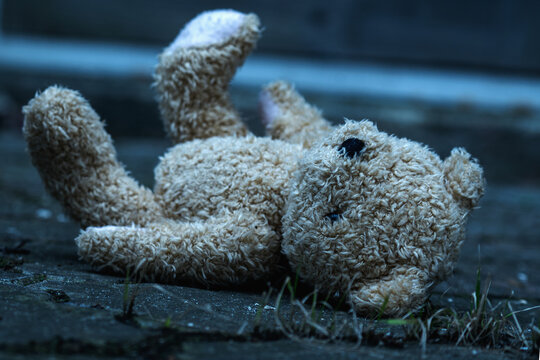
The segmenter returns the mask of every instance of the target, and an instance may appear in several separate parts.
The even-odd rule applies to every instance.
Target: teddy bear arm
[[[236,71],[254,47],[259,37],[259,20],[255,14],[244,14],[231,10],[218,10],[202,13],[185,26],[172,44],[160,55],[154,76],[160,110],[166,131],[174,143],[185,142],[197,138],[201,139],[217,136],[237,135],[241,136],[246,135],[248,131],[231,103],[228,92],[228,86]]]
[[[81,233],[76,240],[80,256],[99,268],[107,268],[124,273],[128,271],[146,280],[171,282],[180,281],[219,285],[234,284],[267,276],[276,265],[279,254],[279,236],[269,228],[265,221],[249,214],[238,212],[210,219],[205,222],[180,222],[165,220],[142,227],[108,226],[97,228],[91,227]]]
[[[282,81],[277,81],[266,86],[261,93],[259,99],[259,106],[262,121],[269,135],[273,138],[301,145],[305,148],[310,148],[314,142],[327,135],[331,132],[333,128],[329,122],[323,118],[321,111],[306,102],[304,98],[294,89],[292,85]]]
[[[49,193],[62,204],[66,212],[83,226],[101,226],[107,224],[124,225],[133,224],[142,224],[154,221],[161,216],[161,208],[155,200],[152,191],[138,184],[136,180],[129,176],[123,165],[117,160],[116,152],[111,138],[104,128],[103,123],[87,101],[76,91],[52,85],[33,99],[22,109],[25,116],[23,131],[32,162],[37,169]]]
[[[385,315],[396,316],[402,315],[417,308],[424,302],[429,285],[426,274],[422,271],[413,267],[400,267],[393,270],[390,275],[382,279],[366,283],[358,289],[351,291],[350,297],[353,305],[357,311],[372,312],[379,313],[382,309]]]

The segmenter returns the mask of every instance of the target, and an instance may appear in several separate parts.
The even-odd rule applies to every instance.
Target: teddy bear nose
[[[342,153],[346,156],[350,158],[352,158],[358,154],[360,154],[365,147],[365,142],[357,138],[349,138],[344,141],[339,148],[338,151]]]

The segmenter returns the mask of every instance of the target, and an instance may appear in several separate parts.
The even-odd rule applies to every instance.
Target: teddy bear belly
[[[188,221],[206,220],[212,217],[229,212],[244,211],[263,216],[274,229],[280,228],[281,219],[288,194],[288,183],[296,166],[297,157],[300,152],[297,146],[274,140],[250,136],[241,138],[231,137],[224,138],[216,137],[204,140],[197,140],[175,146],[164,156],[156,170],[156,182],[155,193],[167,216],[173,219]]]

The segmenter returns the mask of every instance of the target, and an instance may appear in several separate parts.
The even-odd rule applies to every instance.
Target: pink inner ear
[[[262,124],[268,129],[270,128],[273,122],[280,114],[280,110],[277,104],[273,100],[271,94],[267,91],[261,91],[259,98],[259,110]]]
[[[206,46],[223,42],[231,37],[238,31],[244,20],[245,14],[232,10],[214,10],[216,11],[203,12],[188,23],[184,27],[176,38],[165,51],[171,52],[180,47],[184,48]]]

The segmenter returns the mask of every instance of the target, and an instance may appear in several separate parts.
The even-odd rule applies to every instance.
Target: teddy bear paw
[[[246,21],[248,15],[242,13],[234,10],[215,10],[202,13],[193,19],[184,27],[176,38],[166,50],[166,52],[171,52],[178,48],[201,47],[209,46],[222,43],[226,41],[235,35]]]
[[[262,90],[259,96],[259,108],[260,118],[262,123],[268,131],[270,130],[274,121],[277,117],[281,116],[281,111],[279,106],[274,99],[274,97],[271,92],[267,90]]]
[[[290,123],[294,117],[308,118],[314,117],[316,118],[320,117],[319,112],[305,102],[304,98],[297,92],[292,85],[284,81],[276,81],[268,85],[260,92],[259,99],[259,109],[261,121],[268,131],[271,129],[278,118],[287,118]]]

